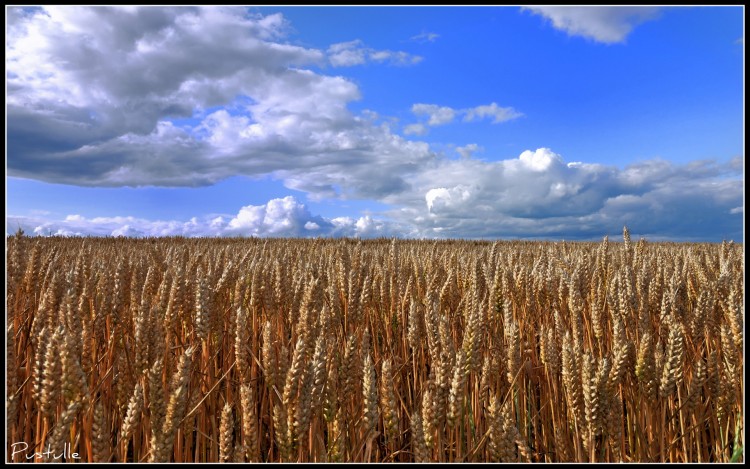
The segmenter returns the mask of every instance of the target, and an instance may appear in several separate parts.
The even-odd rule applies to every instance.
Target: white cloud
[[[446,106],[441,106],[433,104],[418,103],[413,105],[411,109],[412,113],[417,116],[428,116],[426,124],[430,126],[435,126],[444,125],[450,123],[459,115],[464,114],[463,122],[468,122],[482,119],[488,117],[492,119],[492,123],[496,124],[520,117],[524,115],[511,107],[500,107],[494,102],[488,105],[481,105],[473,108],[461,109],[456,109]],[[411,133],[417,134],[416,130],[426,133],[426,129],[423,127],[411,127]]]
[[[520,117],[524,115],[511,107],[500,107],[494,102],[488,105],[477,106],[477,107],[465,110],[465,114],[464,121],[472,121],[476,119],[482,119],[486,117],[492,118],[492,122],[496,124]]]
[[[363,42],[357,39],[352,41],[337,43],[330,46],[327,51],[329,62],[335,67],[347,67],[364,64],[368,61],[377,62],[381,63],[386,62],[391,65],[405,66],[410,65],[415,65],[424,59],[420,56],[413,55],[403,51],[378,50],[365,46]]]
[[[425,199],[428,212],[432,215],[445,208],[453,209],[466,207],[467,203],[470,199],[471,193],[464,185],[459,185],[448,189],[443,187],[430,189],[425,195]]]
[[[420,123],[415,123],[417,124],[412,124],[405,126],[404,131],[404,135],[417,135],[421,136],[427,134],[428,130],[427,130],[426,126]]]
[[[75,8],[69,9],[40,9],[34,14],[11,8],[8,32],[8,174],[56,183],[90,186],[205,186],[235,175],[269,175],[283,180],[288,187],[307,191],[313,197],[377,197],[406,189],[405,176],[433,156],[427,145],[394,135],[371,111],[353,116],[347,105],[361,97],[356,84],[342,77],[322,75],[304,67],[326,63],[325,53],[280,42],[285,36],[285,20],[280,16],[249,15],[244,8]],[[397,52],[370,50],[357,41],[331,46],[333,54],[364,49],[367,59],[398,63],[413,60]],[[192,117],[200,121],[194,126],[173,124],[170,119]],[[337,186],[347,188],[339,194]]]
[[[387,62],[392,65],[404,66],[415,65],[423,61],[423,57],[415,55],[413,55],[403,51],[396,51],[384,50],[382,51],[376,51],[369,54],[370,59],[377,62]]]
[[[710,161],[679,165],[657,160],[632,165],[623,169],[597,164],[566,164],[562,156],[547,148],[523,151],[517,158],[489,162],[469,158],[436,160],[409,180],[411,190],[389,201],[402,207],[386,213],[394,220],[414,227],[422,237],[541,237],[575,239],[596,239],[605,234],[616,234],[624,222],[639,234],[674,239],[707,239],[719,232],[741,234],[743,229],[728,212],[742,203],[742,171],[734,160],[723,164]]]
[[[474,143],[472,143],[461,147],[457,147],[456,150],[462,158],[471,158],[472,155],[477,152],[483,151],[482,147]]]
[[[430,32],[423,32],[419,34],[411,37],[410,40],[421,43],[429,42],[433,42],[441,36],[439,34]]]
[[[143,232],[134,228],[129,225],[124,225],[112,231],[111,236],[116,237],[143,237]]]
[[[658,15],[659,7],[583,6],[531,6],[522,8],[528,9],[550,20],[552,24],[556,29],[564,31],[572,36],[582,36],[599,42],[608,44],[624,42],[633,29],[640,24],[653,19]]]
[[[217,230],[222,228],[225,226],[225,222],[223,217],[219,216],[210,221],[210,222],[209,226],[213,229]]]
[[[248,205],[240,208],[237,214],[226,221],[223,216],[211,217],[193,217],[188,221],[162,220],[151,220],[127,216],[85,218],[80,215],[70,215],[61,220],[53,220],[36,217],[8,216],[9,227],[17,225],[30,234],[42,236],[54,235],[63,236],[113,236],[140,237],[163,236],[234,236],[289,237],[314,236],[353,237],[404,236],[412,233],[394,222],[376,219],[369,214],[358,218],[341,217],[330,220],[310,213],[307,207],[291,196],[273,199],[262,205]]]
[[[331,64],[335,67],[344,67],[364,64],[366,61],[366,52],[360,40],[352,41],[331,45],[328,50],[328,58]]]
[[[423,116],[425,115],[429,117],[427,124],[431,126],[445,125],[446,124],[452,122],[457,112],[452,108],[443,106],[443,107],[432,104],[425,104],[419,103],[413,105],[411,109],[412,113],[418,116]]]
[[[547,148],[540,148],[533,152],[529,150],[524,151],[519,157],[519,159],[526,167],[535,172],[542,172],[546,171],[554,164],[561,164],[562,160],[560,156],[556,154]]]
[[[273,199],[264,205],[256,206],[249,205],[241,208],[236,217],[229,221],[227,228],[229,232],[246,235],[282,235],[299,236],[303,234],[308,223],[313,223],[319,225],[331,225],[319,217],[313,217],[304,205],[300,203],[292,196],[288,196],[282,199]]]
[[[325,218],[311,213],[305,204],[290,196],[269,201],[265,204],[243,206],[233,215],[197,216],[188,221],[148,220],[130,216],[87,218],[79,214],[72,214],[59,220],[42,217],[7,216],[5,225],[39,235],[156,236],[358,236],[362,237],[387,236],[426,238],[464,237],[473,238],[494,238],[537,237],[575,239],[599,239],[605,234],[616,236],[626,223],[633,236],[645,236],[650,239],[701,240],[742,239],[743,190],[741,158],[721,164],[709,161],[679,165],[657,160],[644,162],[621,169],[599,164],[567,164],[562,156],[546,148],[524,151],[516,158],[490,162],[469,158],[435,157],[407,175],[406,186],[397,191],[387,188],[388,177],[372,167],[370,176],[374,185],[365,189],[379,195],[371,197],[394,207],[381,213],[350,217]],[[330,177],[343,188],[347,187],[346,177],[314,174],[298,182],[307,185],[321,177]]]

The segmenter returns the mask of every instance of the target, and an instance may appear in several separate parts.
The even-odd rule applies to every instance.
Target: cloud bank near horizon
[[[679,166],[665,161],[646,161],[621,170],[603,165],[564,161],[561,156],[545,148],[523,152],[518,158],[488,163],[468,157],[438,160],[410,178],[408,189],[392,194],[387,191],[379,197],[394,207],[378,216],[325,218],[311,213],[304,203],[291,196],[269,200],[267,204],[242,206],[235,215],[208,216],[198,214],[187,222],[148,220],[131,217],[109,217],[87,218],[75,213],[62,220],[50,220],[41,215],[28,217],[12,216],[7,218],[9,231],[17,224],[29,233],[39,234],[115,236],[125,234],[132,236],[330,236],[372,237],[389,236],[416,238],[545,238],[596,239],[629,225],[633,234],[657,239],[692,240],[716,238],[716,232],[723,238],[742,239],[741,223],[744,212],[742,180],[736,178],[743,169],[739,157],[722,166],[709,160]]]

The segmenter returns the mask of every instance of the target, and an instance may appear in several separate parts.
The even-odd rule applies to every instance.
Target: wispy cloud
[[[329,62],[335,67],[347,67],[365,64],[367,61],[382,63],[386,63],[390,65],[405,66],[417,64],[423,60],[422,56],[413,55],[403,51],[377,50],[365,46],[361,40],[354,40],[352,41],[344,42],[331,45],[327,51]]]
[[[437,40],[440,36],[440,35],[436,33],[428,32],[425,31],[417,35],[411,37],[410,40],[416,42],[420,43],[433,42]]]
[[[463,115],[463,122],[469,122],[490,118],[493,124],[496,124],[515,119],[524,115],[511,107],[500,107],[494,102],[488,105],[482,105],[471,108],[461,109],[456,109],[446,106],[441,106],[433,104],[418,103],[413,105],[411,110],[414,115],[420,117],[427,117],[427,121],[423,123],[407,125],[404,130],[405,134],[423,135],[427,133],[427,125],[432,127],[449,124],[454,121],[457,116]]]
[[[418,116],[427,116],[428,118],[427,125],[434,126],[443,125],[452,122],[454,119],[457,111],[449,107],[435,105],[433,104],[423,104],[414,104],[411,109],[412,113]]]
[[[515,119],[524,115],[511,107],[501,107],[494,103],[465,110],[464,121],[471,122],[471,121],[486,118],[491,118],[493,123],[499,123]]]
[[[598,42],[609,44],[624,42],[635,27],[642,23],[656,18],[659,11],[658,7],[582,6],[578,7],[564,6],[530,6],[522,8],[529,10],[550,20],[553,26],[557,29],[565,32],[572,36],[582,36]]]
[[[352,66],[364,64],[367,59],[367,50],[362,47],[362,42],[358,40],[334,44],[327,49],[328,59],[333,66],[338,67]]]

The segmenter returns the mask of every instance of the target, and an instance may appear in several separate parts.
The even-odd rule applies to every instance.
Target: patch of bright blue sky
[[[234,217],[244,205],[263,205],[272,199],[292,195],[300,202],[305,204],[312,214],[330,218],[349,216],[356,218],[367,213],[376,214],[387,209],[386,205],[369,201],[348,200],[344,201],[323,200],[319,201],[308,200],[305,193],[284,187],[280,181],[267,178],[254,179],[238,175],[219,182],[214,185],[194,188],[170,187],[109,188],[105,187],[84,187],[60,184],[53,184],[27,179],[12,177],[6,179],[8,193],[14,196],[7,199],[7,214],[15,216],[42,216],[61,219],[69,215],[80,215],[86,218],[101,217],[128,216],[157,220],[171,220],[186,221],[195,216],[213,217],[217,216]]]
[[[492,160],[517,157],[523,150],[549,147],[569,161],[596,162],[624,167],[631,163],[657,157],[676,162],[713,158],[723,161],[743,154],[743,102],[743,57],[743,23],[736,7],[714,8],[663,8],[658,18],[636,26],[623,44],[602,44],[557,30],[546,19],[515,7],[342,7],[266,7],[251,10],[267,14],[281,12],[293,27],[288,39],[293,44],[325,50],[331,44],[361,39],[365,46],[378,50],[402,50],[425,58],[414,66],[389,66],[373,63],[351,67],[327,67],[320,71],[346,77],[359,85],[363,99],[349,104],[352,111],[371,109],[382,115],[398,118],[401,126],[420,121],[409,112],[413,103],[428,103],[460,109],[496,102],[499,106],[515,108],[526,116],[497,125],[487,121],[431,127],[428,135],[408,138],[461,145],[476,143],[485,148],[484,157]],[[434,42],[419,42],[410,39],[426,31],[440,35]]]

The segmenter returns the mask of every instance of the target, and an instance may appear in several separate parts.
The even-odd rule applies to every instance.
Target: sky
[[[621,235],[626,224],[634,239],[715,242],[744,239],[744,7],[71,7],[6,7],[6,234],[21,228],[29,235],[162,236],[357,237],[592,240]]]

